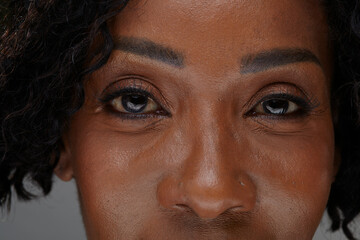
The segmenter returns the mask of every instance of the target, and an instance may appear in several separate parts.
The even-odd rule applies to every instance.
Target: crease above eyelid
[[[257,103],[261,103],[267,101],[276,99],[279,100],[284,100],[288,101],[305,106],[311,106],[312,104],[310,100],[302,98],[303,97],[296,96],[292,94],[282,93],[274,93],[276,94],[271,94],[267,95],[260,99]]]
[[[255,99],[264,99],[265,95],[280,94],[284,94],[300,96],[300,95],[304,96],[306,100],[310,103],[310,102],[313,103],[316,98],[312,97],[312,95],[305,91],[302,87],[297,85],[293,83],[287,82],[280,81],[276,82],[273,82],[266,85],[257,90],[248,101],[245,102],[242,107],[244,109],[249,109],[252,105],[251,109],[258,103],[261,101]]]
[[[138,87],[134,88],[135,87],[126,87],[120,88],[120,87],[116,89],[118,90],[108,91],[99,98],[101,103],[107,103],[111,101],[116,98],[126,94],[136,94],[136,93],[147,97],[152,99],[154,102],[158,103],[157,99],[156,98],[152,92]]]
[[[128,88],[129,89],[139,90],[139,92],[143,91],[149,93],[152,97],[154,99],[156,94],[155,91],[156,93],[155,87],[151,86],[151,84],[147,81],[138,77],[139,76],[127,76],[123,78],[115,81],[106,86],[103,90],[100,95],[100,99],[104,99],[104,98],[112,93]]]

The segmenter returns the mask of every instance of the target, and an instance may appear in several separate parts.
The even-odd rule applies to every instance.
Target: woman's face
[[[75,177],[88,239],[262,239],[311,239],[323,214],[336,170],[332,117],[330,105],[330,80],[332,73],[332,65],[326,16],[318,0],[245,0],[217,1],[141,0],[132,2],[115,18],[109,23],[115,46],[108,63],[85,79],[86,102],[71,120],[69,128],[63,138],[65,145],[56,174],[65,181]]]

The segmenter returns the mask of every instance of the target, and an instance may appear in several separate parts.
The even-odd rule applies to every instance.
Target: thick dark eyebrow
[[[240,62],[241,64],[241,68],[240,72],[243,74],[256,73],[260,72],[276,67],[294,63],[303,62],[313,62],[321,67],[321,64],[318,58],[310,51],[306,49],[294,48],[288,49],[273,49],[269,51],[266,51],[255,54],[251,54],[243,57]]]
[[[184,58],[181,53],[171,49],[172,48],[165,47],[159,44],[144,38],[128,37],[122,37],[114,40],[114,49],[122,51],[127,52],[159,61],[180,68],[184,67]]]

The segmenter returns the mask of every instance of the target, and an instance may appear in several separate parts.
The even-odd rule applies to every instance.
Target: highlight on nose
[[[250,212],[254,209],[256,201],[256,192],[255,185],[247,178],[234,178],[230,176],[223,176],[223,179],[219,179],[215,184],[204,184],[196,178],[177,178],[173,176],[169,176],[162,179],[158,186],[157,193],[158,200],[161,206],[167,209],[178,211],[185,211],[191,209],[199,218],[206,219],[214,219],[218,217],[223,213],[227,211],[231,211],[234,213],[240,213]]]

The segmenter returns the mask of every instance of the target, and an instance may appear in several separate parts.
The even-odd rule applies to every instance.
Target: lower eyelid
[[[138,114],[126,113],[122,113],[118,111],[111,109],[106,109],[106,112],[117,118],[119,118],[122,120],[142,120],[146,121],[151,118],[157,118],[160,116],[156,116],[153,114]]]

